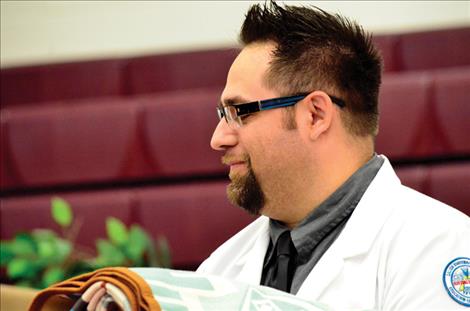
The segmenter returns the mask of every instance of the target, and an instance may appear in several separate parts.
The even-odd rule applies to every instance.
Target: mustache
[[[222,157],[221,156],[221,160],[222,164],[229,165],[230,163],[239,162],[245,162],[249,164],[250,164],[250,160],[249,156],[245,154],[240,156],[231,155],[227,155],[227,154]]]

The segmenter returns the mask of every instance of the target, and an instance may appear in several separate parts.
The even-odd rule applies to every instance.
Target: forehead
[[[247,101],[269,98],[275,96],[276,92],[267,88],[264,82],[264,78],[266,73],[269,68],[272,57],[272,52],[275,47],[273,43],[258,43],[248,45],[242,50],[233,63],[228,73],[226,85],[221,97],[222,102],[225,103],[235,98]]]

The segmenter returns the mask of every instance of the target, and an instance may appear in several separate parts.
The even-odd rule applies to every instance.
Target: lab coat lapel
[[[269,241],[269,220],[267,219],[261,226],[260,233],[255,240],[252,248],[238,261],[238,265],[242,266],[239,276],[236,278],[240,281],[255,285],[260,285],[262,271],[264,260],[265,255],[268,247]]]
[[[303,283],[297,294],[308,299],[318,299],[329,286],[329,284],[337,278],[343,270],[345,261],[351,258],[368,252],[372,244],[392,209],[387,203],[386,198],[393,187],[400,185],[399,179],[394,172],[388,160],[386,159],[378,173],[364,194],[342,232],[337,239],[325,253]]]
[[[297,296],[312,300],[317,300],[325,288],[343,271],[344,261],[338,249],[332,246],[322,257],[315,267],[310,273],[298,291]]]

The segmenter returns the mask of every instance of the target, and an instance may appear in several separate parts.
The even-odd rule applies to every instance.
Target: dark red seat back
[[[121,177],[128,155],[128,151],[136,135],[137,111],[136,106],[127,100],[117,99],[84,102],[79,105],[49,105],[42,107],[3,110],[2,114],[7,126],[7,138],[4,146],[9,155],[2,164],[14,172],[17,187],[47,186],[67,184],[76,184],[110,180]]]
[[[433,119],[431,106],[430,79],[427,75],[419,73],[403,75],[390,75],[383,80],[383,84],[380,91],[379,104],[380,117],[379,128],[379,133],[376,142],[376,148],[378,152],[389,156],[392,160],[409,159],[429,156],[433,154],[436,148],[441,148],[433,136]]]
[[[221,49],[215,50],[176,53],[134,58],[129,60],[126,75],[127,94],[139,94],[201,88],[210,88],[217,87],[222,88],[225,84],[228,69],[238,53],[238,49]]]
[[[470,27],[457,28],[420,32],[405,34],[401,35],[400,44],[401,70],[424,70],[449,67],[466,66],[470,65]]]
[[[77,99],[97,97],[115,96],[122,94],[123,73],[122,69],[124,65],[125,61],[117,60],[99,60],[95,61],[89,61],[21,67],[15,68],[8,68],[0,70],[0,99],[2,107],[24,104],[34,104],[62,100]]]
[[[220,89],[213,90],[199,90],[174,93],[170,95],[160,95],[156,94],[142,99],[143,107],[143,130],[144,144],[149,155],[152,173],[159,176],[176,176],[205,175],[226,172],[220,161],[221,154],[211,149],[210,140],[218,121],[215,108],[219,100]]]
[[[445,155],[466,155],[470,156],[470,66],[447,70],[443,70],[436,72],[433,76],[434,88],[434,101],[436,108],[436,118],[439,124],[438,129],[442,132],[441,135],[444,139]]]

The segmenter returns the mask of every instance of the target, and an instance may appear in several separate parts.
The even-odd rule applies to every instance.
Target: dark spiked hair
[[[371,135],[376,136],[378,129],[378,94],[381,81],[381,73],[382,61],[379,53],[371,41],[371,35],[367,33],[356,23],[337,14],[331,14],[316,7],[279,6],[272,0],[261,5],[257,4],[250,7],[240,32],[240,41],[245,46],[253,43],[274,42],[276,46],[270,68],[265,77],[265,82],[268,87],[277,90],[283,95],[287,95],[318,90],[322,90],[344,100],[346,105],[341,114],[341,118],[346,128],[353,134],[361,136]]]

